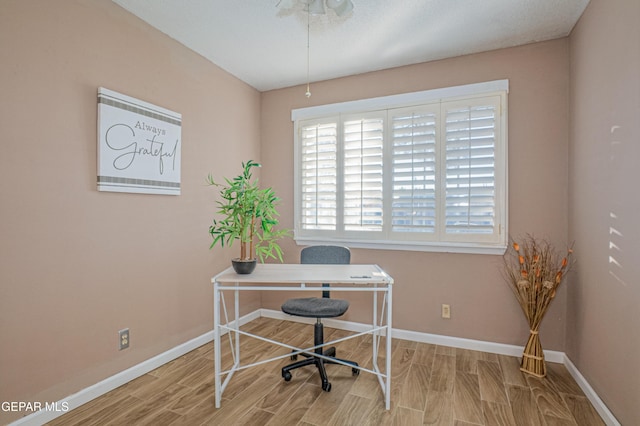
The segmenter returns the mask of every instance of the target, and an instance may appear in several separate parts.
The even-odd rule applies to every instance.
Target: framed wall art
[[[181,148],[181,114],[151,104],[101,87],[98,91],[98,144],[97,187],[100,191],[179,195],[181,178],[180,160]]]

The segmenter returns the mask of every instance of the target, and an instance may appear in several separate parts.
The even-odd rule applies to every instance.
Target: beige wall
[[[623,425],[640,425],[640,376],[637,365],[640,354],[640,269],[640,227],[637,222],[640,209],[639,170],[640,146],[640,4],[637,0],[592,0],[570,37],[571,82],[570,195],[570,236],[575,240],[578,257],[573,283],[569,288],[567,332],[567,355]]]
[[[218,176],[237,174],[242,160],[259,157],[260,94],[107,0],[0,1],[0,401],[55,401],[213,329],[211,275],[227,266],[232,251],[208,250],[210,238],[207,232],[214,207],[214,191],[204,184],[209,171]],[[174,196],[105,193],[96,191],[96,98],[99,85],[182,113],[182,195]],[[117,330],[130,327],[131,347],[119,353]],[[246,312],[259,308],[259,299],[254,296],[245,306]],[[0,412],[0,425],[17,415]]]
[[[639,424],[640,377],[629,369],[640,356],[636,330],[640,327],[638,274],[639,230],[633,221],[640,205],[634,172],[639,154],[639,2],[593,0],[571,38],[355,76],[311,85],[313,96],[306,100],[303,86],[260,94],[108,1],[47,1],[2,0],[0,10],[0,272],[0,401],[55,401],[210,330],[212,317],[210,276],[225,267],[233,252],[207,249],[210,240],[206,232],[214,206],[212,190],[203,184],[209,171],[220,177],[235,174],[241,161],[252,157],[265,163],[261,178],[283,198],[282,219],[285,226],[293,224],[293,142],[290,112],[293,108],[505,78],[510,79],[509,112],[510,234],[532,232],[563,245],[568,238],[576,241],[577,270],[552,306],[541,330],[544,348],[565,351],[623,424]],[[356,249],[352,261],[378,263],[395,276],[394,325],[401,329],[522,345],[528,328],[514,299],[499,275],[500,256],[427,253]],[[183,114],[182,195],[175,197],[96,192],[96,90],[100,85]],[[268,294],[260,300],[250,295],[244,313],[261,306],[278,310],[280,298]],[[117,329],[130,327],[133,344],[128,351],[117,352]],[[357,298],[347,320],[367,320],[364,298]],[[284,243],[287,261],[296,262],[300,248],[290,241]],[[452,305],[452,320],[439,317],[442,302]],[[17,416],[0,412],[0,424]]]
[[[509,193],[510,227],[513,236],[529,232],[564,245],[567,237],[568,85],[569,68],[567,39],[553,41],[388,70],[313,84],[311,99],[304,97],[305,87],[295,87],[264,93],[262,97],[262,140],[263,180],[276,188],[283,201],[282,222],[290,228],[293,224],[293,126],[291,119],[291,109],[315,105],[508,78],[510,82],[509,105]],[[518,305],[500,274],[501,256],[354,249],[353,262],[379,264],[395,278],[393,327],[408,330],[511,344],[525,345],[528,327]],[[563,351],[565,336],[566,289],[562,289],[543,324],[542,341],[545,348]],[[371,317],[363,307],[367,301],[350,293],[355,306],[346,315],[347,320],[366,321]],[[263,295],[263,307],[278,309],[283,296],[275,294]],[[300,248],[291,243],[285,246],[287,261],[296,262]],[[439,318],[443,302],[451,305],[452,318],[448,320]]]

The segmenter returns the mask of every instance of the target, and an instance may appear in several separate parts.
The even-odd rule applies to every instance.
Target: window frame
[[[291,118],[294,124],[294,239],[298,245],[325,244],[342,244],[357,248],[481,254],[504,254],[508,243],[508,132],[507,107],[509,84],[507,79],[487,82],[338,103],[291,110]],[[301,149],[300,132],[304,124],[312,120],[325,122],[337,120],[337,171],[342,170],[343,136],[343,123],[346,118],[385,115],[383,151],[383,177],[392,175],[390,156],[391,144],[390,134],[392,130],[389,112],[414,107],[432,108],[435,103],[442,105],[446,103],[493,96],[498,97],[499,107],[496,128],[494,177],[495,181],[495,226],[498,233],[491,234],[492,238],[477,238],[473,242],[462,237],[450,238],[444,242],[439,234],[434,238],[424,239],[422,233],[408,233],[404,239],[390,239],[396,232],[392,232],[389,223],[382,232],[350,231],[339,230],[343,224],[338,213],[336,231],[316,230],[301,230]],[[383,183],[383,202],[386,222],[392,220],[390,203],[392,179],[384,178]],[[344,201],[342,196],[343,180],[342,173],[337,173],[337,212],[341,211]],[[443,174],[444,153],[442,149],[437,154],[436,176]],[[436,199],[436,208],[439,212],[439,220],[443,222],[442,210],[445,206],[443,199]],[[440,139],[445,138],[442,133],[444,116],[441,109],[439,116]],[[438,181],[440,186],[445,185],[441,175]],[[444,225],[435,224],[438,229],[444,229]],[[443,194],[442,188],[436,192]]]

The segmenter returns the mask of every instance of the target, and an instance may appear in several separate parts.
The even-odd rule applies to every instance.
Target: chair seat
[[[281,307],[282,311],[290,315],[317,318],[324,318],[337,317],[343,315],[347,310],[349,306],[349,301],[338,299],[311,297],[309,298],[295,298],[287,300]]]

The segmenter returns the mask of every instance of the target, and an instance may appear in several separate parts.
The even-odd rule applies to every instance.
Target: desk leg
[[[235,341],[236,349],[235,353],[236,355],[236,359],[234,359],[234,370],[240,363],[240,334],[238,331],[240,326],[239,325],[239,288],[238,290],[239,283],[236,283],[235,298],[234,304],[235,318],[234,325],[235,323]]]
[[[214,280],[214,299],[213,303],[214,313],[214,360],[215,382],[215,407],[220,409],[221,397],[221,363],[220,332],[219,326],[220,324],[220,296],[219,283]]]
[[[377,289],[377,284],[374,284],[373,299],[373,304],[372,308],[373,312],[373,328],[376,328],[378,323],[377,310],[377,298],[378,294]],[[374,365],[377,365],[378,359],[378,336],[380,332],[376,331],[372,336],[372,354],[374,362]]]
[[[387,338],[386,343],[386,373],[387,377],[386,382],[386,389],[385,393],[386,401],[385,400],[386,409],[389,410],[390,408],[390,392],[391,388],[390,384],[391,380],[391,356],[392,352],[391,348],[392,342],[392,285],[389,285],[387,289],[387,327],[386,334]]]

